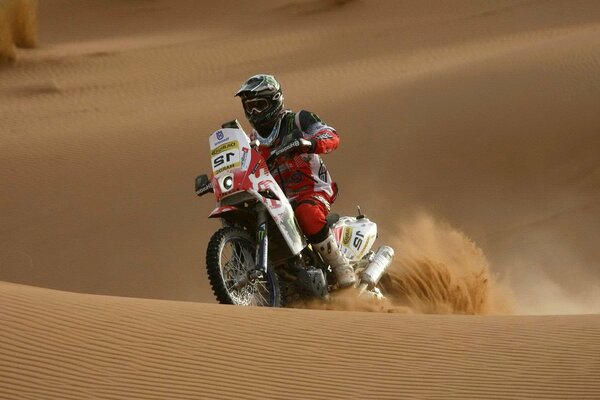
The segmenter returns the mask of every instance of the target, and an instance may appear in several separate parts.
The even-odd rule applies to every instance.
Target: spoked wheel
[[[258,306],[277,307],[281,306],[281,296],[277,276],[272,268],[268,268],[268,273],[261,277],[255,278],[249,273],[256,268],[255,254],[256,250],[255,242],[247,231],[236,227],[227,227],[219,230],[211,238],[208,246],[206,261],[208,275],[212,289],[219,303],[249,306]]]

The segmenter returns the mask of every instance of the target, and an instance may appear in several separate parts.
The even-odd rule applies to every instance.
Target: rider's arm
[[[334,128],[327,125],[315,114],[305,110],[301,110],[296,115],[296,124],[302,133],[304,138],[312,142],[311,153],[321,154],[328,153],[336,149],[339,144],[339,137]]]

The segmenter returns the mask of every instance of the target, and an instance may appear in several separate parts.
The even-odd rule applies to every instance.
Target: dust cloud
[[[516,305],[513,293],[506,283],[492,273],[488,262],[482,250],[462,232],[424,212],[420,212],[409,221],[399,226],[397,236],[392,241],[396,257],[381,282],[381,287],[386,296],[385,300],[377,300],[367,297],[358,297],[353,289],[331,294],[331,299],[325,303],[315,301],[296,305],[303,308],[354,311],[388,312],[414,314],[460,314],[493,315],[510,314],[514,312]]]

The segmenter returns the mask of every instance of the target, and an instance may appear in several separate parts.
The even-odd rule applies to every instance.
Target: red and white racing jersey
[[[334,128],[326,125],[316,114],[303,110],[296,113],[287,110],[282,116],[279,128],[279,137],[271,147],[261,146],[257,149],[264,158],[268,159],[272,151],[278,148],[283,143],[287,143],[298,138],[303,138],[313,143],[313,147],[307,154],[306,149],[299,148],[296,152],[288,153],[277,160],[275,164],[271,166],[270,170],[287,197],[292,201],[311,196],[325,202],[328,207],[335,199],[337,192],[337,186],[333,181],[320,155],[328,153],[336,149],[339,144],[339,137]],[[254,140],[257,134],[254,130],[250,138]]]

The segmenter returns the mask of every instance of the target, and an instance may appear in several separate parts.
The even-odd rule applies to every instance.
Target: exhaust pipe
[[[391,247],[383,245],[379,248],[375,254],[372,260],[367,267],[361,274],[361,283],[359,286],[359,290],[361,293],[368,288],[371,289],[377,285],[383,274],[392,262],[394,255],[394,251]]]

